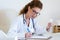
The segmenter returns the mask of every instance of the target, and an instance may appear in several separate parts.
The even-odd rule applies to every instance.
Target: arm
[[[20,21],[20,18],[19,20],[20,17],[16,17],[12,22],[9,28],[8,33],[7,32],[8,37],[13,37],[17,36],[17,30],[18,32],[17,28]]]
[[[35,23],[36,33],[41,34],[48,32],[46,31],[46,27],[41,25],[36,21]]]
[[[17,36],[17,25],[18,23],[16,19],[13,23],[10,24],[12,25],[10,25],[8,33],[7,32],[8,37],[13,37]]]

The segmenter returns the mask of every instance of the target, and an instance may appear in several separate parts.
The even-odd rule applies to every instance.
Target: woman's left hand
[[[46,29],[49,33],[50,30],[50,27],[53,25],[50,23],[49,22],[46,28]]]

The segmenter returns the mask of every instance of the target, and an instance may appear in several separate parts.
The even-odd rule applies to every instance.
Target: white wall
[[[40,25],[42,22],[42,25],[46,26],[48,24],[46,23],[50,21],[50,19],[53,19],[53,21],[58,20],[60,20],[60,0],[41,0],[43,3],[44,4],[43,9],[40,16],[39,15],[40,19]]]
[[[43,4],[43,8],[42,11],[40,12],[42,14],[37,18],[40,25],[43,25],[45,28],[47,24],[50,21],[50,19],[57,20],[59,19],[60,20],[60,5],[59,4],[60,4],[60,0],[41,0]],[[30,0],[0,0],[0,11],[1,9],[6,9],[6,10],[9,9],[10,10],[10,9],[16,11],[18,14],[20,10],[24,7],[24,5],[31,1]],[[8,15],[8,17],[13,19],[15,16],[13,17],[13,15],[16,15],[14,12],[13,14],[7,13],[6,15]],[[12,15],[12,16],[11,16]],[[13,18],[12,17],[13,17]]]
[[[20,11],[19,10],[23,8],[21,7],[25,7],[23,6],[29,2],[29,0],[0,0],[0,9],[15,9],[16,11]]]

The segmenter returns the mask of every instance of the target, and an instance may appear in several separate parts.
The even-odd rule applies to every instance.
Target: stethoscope
[[[35,28],[34,19],[32,19],[32,22],[34,30],[37,30]],[[23,24],[25,24],[26,20],[24,18],[24,13],[23,15]],[[30,32],[28,29],[27,30]]]

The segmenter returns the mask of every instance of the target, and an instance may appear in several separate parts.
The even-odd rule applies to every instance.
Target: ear
[[[29,11],[31,9],[29,5],[28,8]]]

